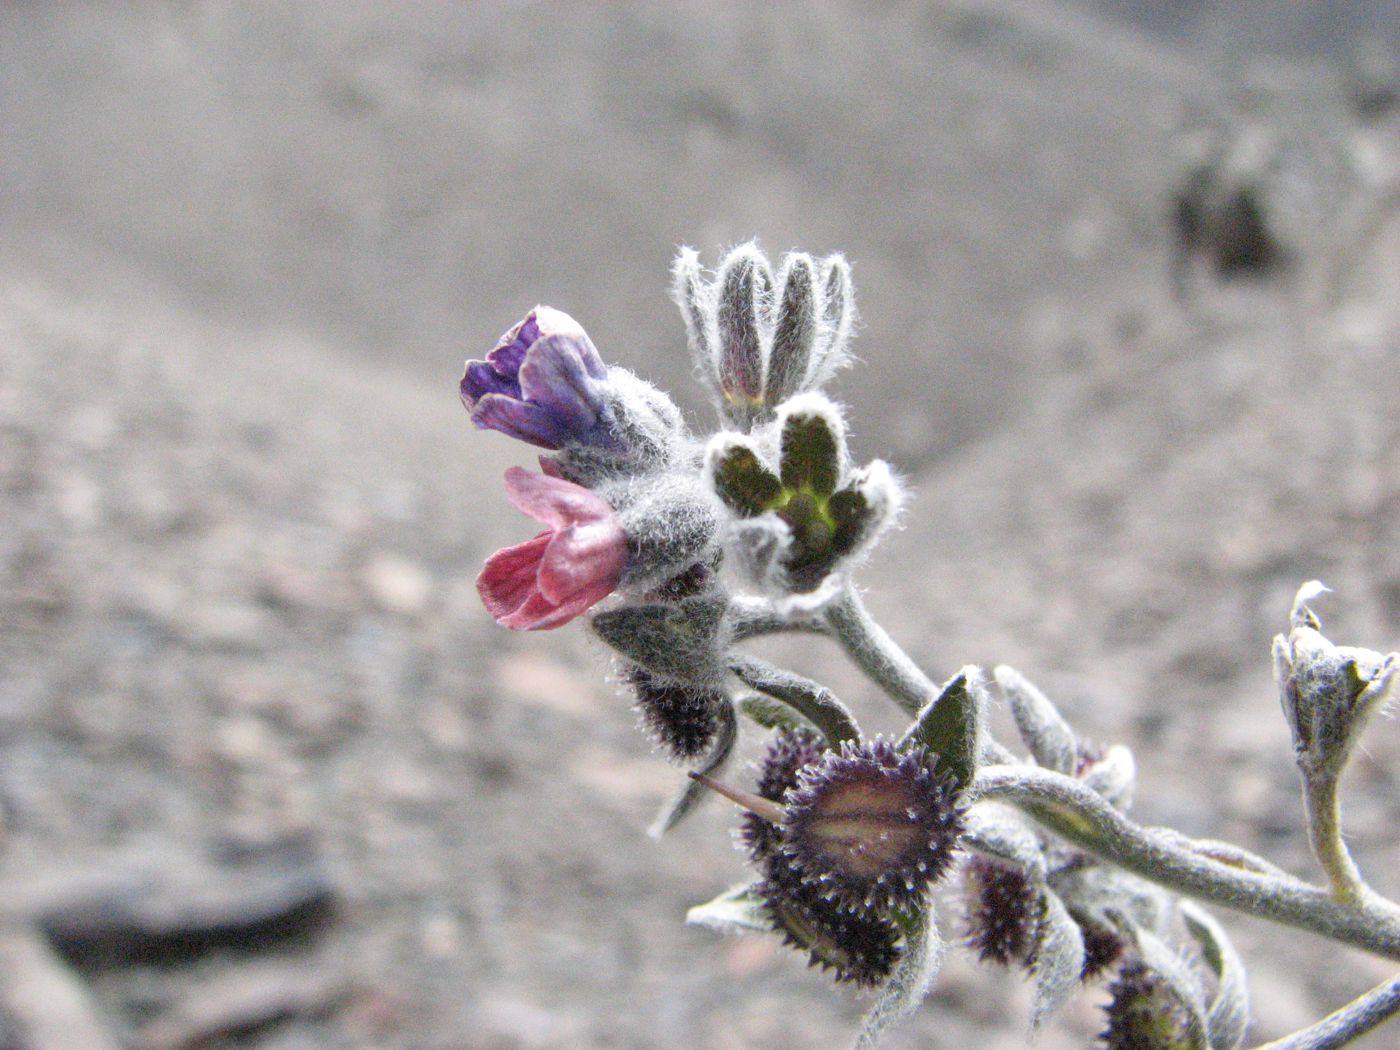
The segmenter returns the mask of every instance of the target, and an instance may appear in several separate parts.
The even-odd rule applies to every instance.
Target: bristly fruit
[[[1026,873],[1016,866],[975,854],[964,865],[964,875],[968,908],[968,943],[982,961],[991,961],[1006,967],[1013,962],[1030,967],[1043,905],[1041,895]]]
[[[676,761],[692,760],[705,753],[713,742],[718,731],[720,721],[719,710],[726,697],[717,689],[668,681],[636,665],[631,665],[624,673],[624,678],[635,694],[635,707],[649,736]]]
[[[848,742],[800,771],[798,787],[787,794],[781,833],[783,853],[805,881],[849,910],[886,912],[918,907],[926,886],[948,872],[963,825],[963,813],[954,783],[934,769],[936,758],[920,746],[902,754],[888,741],[877,738],[873,741]]]
[[[1106,1050],[1186,1050],[1194,1044],[1191,1039],[1189,1017],[1166,980],[1141,960],[1133,959],[1123,965],[1109,988],[1112,998],[1105,1008],[1109,1026],[1100,1036]]]
[[[848,982],[864,987],[876,986],[889,975],[901,954],[899,928],[893,923],[874,914],[856,914],[846,910],[825,896],[818,888],[804,882],[782,853],[773,853],[764,865],[767,877],[758,883],[756,891],[763,900],[765,913],[786,945],[808,953],[809,965],[834,971],[837,983]]]
[[[816,762],[825,750],[822,738],[814,731],[803,729],[783,729],[776,734],[765,754],[758,783],[758,793],[761,797],[781,803],[787,791],[798,786],[798,773],[804,767]],[[751,812],[745,812],[740,835],[751,858],[757,863],[762,863],[778,849],[781,841],[779,829],[767,820]]]
[[[1090,920],[1072,912],[1072,916],[1080,926],[1085,952],[1081,980],[1088,983],[1104,974],[1123,956],[1126,946],[1124,938],[1110,926],[1100,921]]]

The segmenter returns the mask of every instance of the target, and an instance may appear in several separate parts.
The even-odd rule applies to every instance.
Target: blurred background
[[[606,356],[671,391],[698,428],[711,426],[666,284],[676,247],[694,244],[711,266],[736,241],[849,255],[863,320],[858,366],[838,378],[858,456],[889,458],[917,493],[905,525],[867,566],[868,604],[936,679],[969,662],[1012,663],[1047,690],[1084,734],[1135,748],[1141,769],[1139,819],[1244,843],[1306,877],[1313,874],[1267,652],[1300,582],[1319,577],[1338,592],[1318,606],[1337,642],[1400,648],[1400,194],[1400,4],[959,0],[946,3],[189,3],[0,5],[0,887],[0,1047],[33,1050],[115,1047],[748,1048],[844,1046],[868,1003],[762,939],[725,939],[683,925],[684,910],[743,877],[730,809],[713,804],[659,845],[643,832],[682,774],[650,749],[585,630],[515,637],[487,620],[472,585],[482,558],[533,529],[504,501],[499,475],[529,450],[471,429],[454,391],[461,367],[539,301],[574,313]],[[1258,1042],[1311,1022],[1390,974],[1390,965],[1225,915],[1250,968]],[[888,1046],[998,1050],[1025,1046],[1025,982],[953,954],[933,998]],[[1346,816],[1357,858],[1382,892],[1400,894],[1400,739],[1381,722],[1351,772]],[[895,722],[831,647],[810,639],[764,651],[834,687],[876,731]],[[1038,1038],[1049,1050],[1086,1046],[1103,1025],[1094,988]]]

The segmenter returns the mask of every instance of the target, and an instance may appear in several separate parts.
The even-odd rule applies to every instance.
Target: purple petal
[[[555,416],[538,406],[497,394],[485,394],[476,403],[471,412],[471,418],[478,428],[495,430],[507,435],[550,450],[558,450],[570,439],[570,435]]]
[[[596,425],[604,409],[604,402],[594,380],[587,371],[577,342],[560,335],[546,335],[537,341],[526,356],[519,373],[520,384],[524,398],[548,410],[578,439],[582,440]]]
[[[473,407],[478,399],[487,394],[500,394],[519,399],[521,395],[518,381],[514,378],[513,373],[505,374],[488,362],[478,361],[468,361],[460,386],[462,400],[469,410]]]

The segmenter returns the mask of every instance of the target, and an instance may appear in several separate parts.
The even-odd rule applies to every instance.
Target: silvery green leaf
[[[1014,807],[996,802],[982,802],[971,807],[966,813],[962,838],[965,845],[980,852],[1006,861],[1027,872],[1039,883],[1043,883],[1046,873],[1046,864],[1041,841],[1029,819]]]
[[[1039,765],[1070,776],[1074,775],[1078,762],[1078,741],[1074,732],[1049,699],[1018,671],[1006,665],[1000,665],[994,669],[995,680],[1008,700],[1019,732],[1026,746]]]
[[[913,1014],[925,999],[941,967],[944,953],[942,940],[937,929],[931,901],[927,902],[906,928],[905,950],[894,970],[883,986],[875,1003],[866,1015],[854,1046],[858,1050],[873,1048],[888,1029]]]
[[[687,910],[686,923],[728,933],[748,931],[768,932],[773,927],[767,919],[763,900],[754,892],[752,882],[733,887],[710,901]]]
[[[1208,1033],[1211,1050],[1236,1050],[1243,1042],[1249,1022],[1249,998],[1243,963],[1222,927],[1206,912],[1193,902],[1182,901],[1181,913],[1187,929],[1200,944],[1205,959],[1216,976],[1217,990],[1207,1012]]]
[[[1127,810],[1132,804],[1136,782],[1136,766],[1134,757],[1130,749],[1122,745],[1110,745],[1100,759],[1092,763],[1083,773],[1081,779],[1083,783],[1104,798],[1108,803],[1121,811]]]
[[[860,740],[860,730],[849,710],[830,690],[813,681],[754,657],[736,656],[731,660],[730,668],[745,684],[793,708],[821,731],[832,748],[838,748],[843,741]]]
[[[673,799],[662,810],[648,832],[652,838],[658,839],[673,828],[693,810],[702,798],[710,792],[698,781],[690,778]],[[737,717],[733,703],[726,702],[719,706],[720,727],[710,753],[705,762],[697,771],[709,775],[716,773],[727,763],[733,751],[737,738]]]
[[[976,772],[983,732],[987,693],[980,668],[968,664],[943,687],[939,696],[925,707],[897,745],[902,749],[921,744],[939,758],[937,768],[951,775],[961,787],[971,784]]]
[[[1030,1027],[1035,1030],[1064,1005],[1080,987],[1085,955],[1082,932],[1056,893],[1047,888],[1043,892],[1044,912],[1037,930],[1034,957],[1035,984]]]
[[[758,725],[766,729],[812,729],[814,725],[788,705],[765,696],[751,695],[741,699],[738,705],[740,712]]]

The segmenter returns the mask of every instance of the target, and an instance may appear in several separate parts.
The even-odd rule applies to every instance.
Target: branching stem
[[[915,716],[940,693],[940,689],[871,616],[853,586],[848,585],[826,610],[825,617],[832,633],[854,663],[873,681],[884,689],[906,713]]]
[[[1400,960],[1400,907],[1370,894],[1356,903],[1339,901],[1327,890],[1295,879],[1232,867],[1183,847],[1180,841],[1158,835],[1128,820],[1091,789],[1068,776],[1032,767],[988,766],[979,771],[973,786],[973,798],[1010,801],[1047,828],[1098,857],[1181,894],[1303,930],[1395,960]]]
[[[1314,1025],[1285,1037],[1259,1046],[1254,1050],[1332,1050],[1345,1046],[1400,1013],[1400,978],[1396,978],[1376,988],[1331,1014]]]

